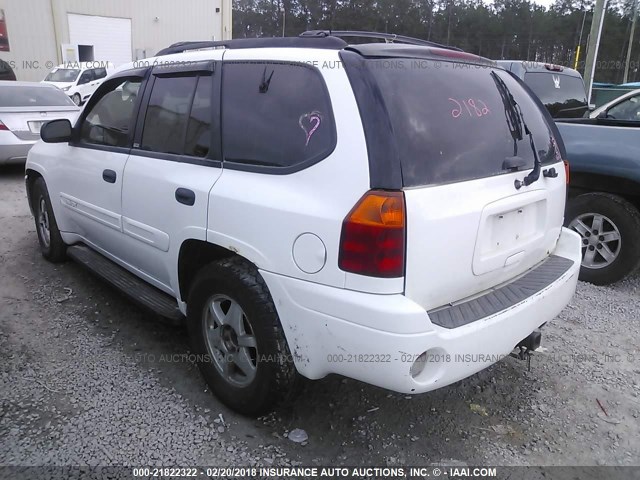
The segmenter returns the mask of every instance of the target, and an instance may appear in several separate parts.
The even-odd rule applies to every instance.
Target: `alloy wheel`
[[[619,230],[613,221],[609,218],[601,214],[593,213],[585,213],[575,218],[568,226],[582,236],[582,247],[583,253],[582,266],[593,269],[605,268],[613,263],[619,255],[622,244],[622,239]]]
[[[240,387],[247,387],[253,381],[256,375],[258,354],[256,338],[248,318],[238,303],[228,296],[219,294],[212,296],[205,306],[203,322],[204,336],[208,352],[214,365],[225,381],[232,385]]]

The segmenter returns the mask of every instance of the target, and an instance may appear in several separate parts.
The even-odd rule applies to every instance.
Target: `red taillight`
[[[8,131],[9,130],[7,126],[1,121],[0,122],[0,130],[4,131]]]
[[[406,223],[405,202],[403,193],[398,191],[370,191],[363,196],[347,216],[343,222],[340,244],[339,259],[339,267],[345,271],[362,275],[387,278],[403,276],[405,263],[405,231]]]
[[[566,184],[569,185],[570,181],[570,168],[569,163],[567,160],[563,160],[565,170]]]

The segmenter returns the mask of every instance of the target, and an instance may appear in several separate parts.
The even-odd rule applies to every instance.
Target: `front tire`
[[[208,265],[199,272],[189,293],[187,318],[188,328],[193,350],[197,357],[200,370],[214,394],[230,408],[246,415],[258,415],[267,411],[280,401],[290,396],[297,381],[297,373],[274,305],[266,285],[256,268],[240,258],[228,258]]]
[[[46,184],[42,177],[38,177],[34,182],[31,197],[37,233],[42,255],[48,260],[54,263],[63,262],[66,258],[66,246],[60,234],[52,207]]]
[[[80,106],[82,101],[80,94],[77,93],[72,96],[72,101],[78,106]]]
[[[622,198],[615,195],[604,193],[587,193],[569,200],[565,220],[567,226],[582,236],[582,263],[579,279],[598,285],[610,284],[620,280],[640,266],[640,212],[631,204]]]

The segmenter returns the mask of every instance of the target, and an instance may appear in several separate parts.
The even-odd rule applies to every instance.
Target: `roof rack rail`
[[[221,47],[225,47],[229,43],[226,41],[186,41],[184,42],[178,42],[171,45],[157,52],[156,56],[162,56],[171,54],[176,53],[181,53],[190,50],[207,49]]]
[[[307,48],[342,49],[348,44],[343,40],[334,36],[301,36],[299,37],[276,37],[254,38],[247,38],[217,41],[188,41],[175,43],[159,51],[155,56],[161,56],[185,52],[185,51],[218,48],[236,49],[251,48],[284,48],[288,47]]]
[[[377,32],[341,30],[310,30],[302,33],[298,37],[308,38],[345,37],[381,39],[388,43],[400,43],[424,46],[429,46],[458,51],[463,51],[459,48],[421,39],[401,35]]]

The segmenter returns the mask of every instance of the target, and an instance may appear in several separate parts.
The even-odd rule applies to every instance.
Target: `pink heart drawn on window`
[[[319,128],[322,119],[322,115],[317,111],[312,111],[314,112],[307,113],[300,116],[299,121],[300,126],[306,134],[306,141],[305,146],[308,146],[310,140],[315,131]]]

